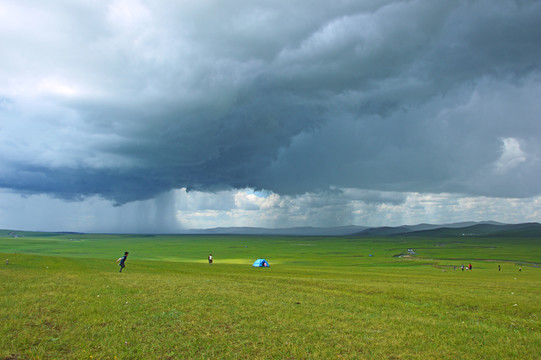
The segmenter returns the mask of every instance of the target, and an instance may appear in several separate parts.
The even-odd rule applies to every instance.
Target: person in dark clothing
[[[125,262],[128,256],[129,252],[125,252],[123,256],[117,260],[117,263],[119,263],[120,268],[119,272],[123,272],[122,271],[125,267]]]

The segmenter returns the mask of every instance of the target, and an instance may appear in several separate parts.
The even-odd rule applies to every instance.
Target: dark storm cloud
[[[1,9],[0,41],[10,46],[0,62],[0,107],[1,127],[0,186],[24,193],[46,193],[69,200],[96,195],[121,203],[152,198],[171,189],[183,188],[207,191],[245,187],[262,188],[283,194],[301,194],[339,188],[357,188],[388,191],[455,192],[495,196],[529,196],[541,193],[541,185],[533,180],[541,174],[540,126],[541,60],[541,2],[535,1],[372,1],[304,2],[185,2],[175,5],[159,1],[114,1],[107,7],[82,2],[68,5],[62,2],[28,8],[11,1]]]

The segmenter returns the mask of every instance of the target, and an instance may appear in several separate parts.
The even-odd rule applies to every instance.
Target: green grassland
[[[166,236],[18,233],[20,237],[12,238],[7,231],[0,231],[0,253],[10,264],[0,263],[0,359],[452,359],[538,359],[541,351],[541,238],[466,237],[434,238],[277,237],[273,236]],[[126,251],[130,252],[125,271],[119,273],[115,260]],[[271,268],[255,268],[250,265],[258,258],[268,259]],[[461,263],[473,265],[473,271],[460,271]],[[216,262],[211,266],[205,261],[211,252]],[[407,254],[407,248],[413,248],[418,255],[398,257]]]

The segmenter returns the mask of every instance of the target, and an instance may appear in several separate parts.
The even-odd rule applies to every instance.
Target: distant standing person
[[[125,267],[125,262],[128,256],[129,252],[125,252],[124,255],[125,256],[120,257],[117,261],[117,263],[119,263],[120,268],[119,272],[123,272],[122,271]]]
[[[469,266],[469,270],[472,270],[472,266],[470,262]]]
[[[208,259],[209,264],[212,265],[213,261],[213,259],[212,254],[209,254]]]
[[[464,264],[461,265],[461,270],[464,271]]]
[[[499,264],[498,267],[498,271],[501,271],[501,268]]]

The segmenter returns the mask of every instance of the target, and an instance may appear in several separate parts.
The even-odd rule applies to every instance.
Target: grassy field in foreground
[[[270,359],[538,359],[541,352],[541,268],[533,266],[541,260],[541,241],[537,239],[389,239],[290,237],[82,235],[78,234],[28,234],[13,239],[0,231],[0,254],[9,260],[9,265],[0,262],[0,359],[214,359],[221,358]],[[120,274],[114,261],[125,251],[130,251],[126,269]],[[250,267],[258,257],[266,258],[272,267],[266,269]],[[463,263],[473,265],[473,271],[452,270]],[[411,247],[419,254],[413,257],[395,257],[408,251]],[[209,252],[214,254],[215,264],[210,266],[205,262]]]

